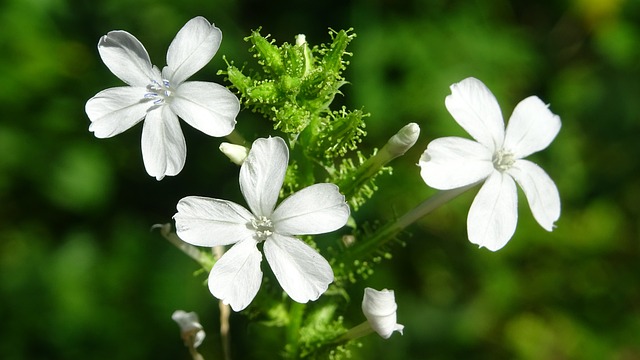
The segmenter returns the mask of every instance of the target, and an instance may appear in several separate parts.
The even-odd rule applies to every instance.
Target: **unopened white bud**
[[[402,155],[412,147],[416,142],[420,134],[420,127],[415,123],[409,123],[399,130],[397,134],[396,134],[390,138],[387,144],[387,150],[392,157],[397,157]]]
[[[239,145],[224,142],[219,146],[220,151],[224,154],[234,163],[238,165],[242,165],[247,156],[249,152],[249,148]]]
[[[299,34],[295,36],[296,45],[299,46],[303,46],[306,42],[306,36],[303,34]]]
[[[206,335],[196,313],[192,311],[188,313],[182,310],[177,310],[172,315],[172,319],[180,326],[181,334],[186,346],[194,349],[201,345]]]
[[[395,330],[402,334],[404,326],[396,323],[396,315],[397,305],[395,301],[394,291],[385,289],[379,291],[367,287],[365,290],[362,306],[363,313],[372,329],[385,339],[388,339]]]

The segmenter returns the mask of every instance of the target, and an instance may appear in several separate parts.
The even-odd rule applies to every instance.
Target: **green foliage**
[[[351,30],[330,31],[331,43],[312,46],[307,43],[304,35],[297,35],[296,44],[283,43],[280,47],[256,30],[246,40],[252,44],[250,50],[260,66],[258,71],[241,70],[230,62],[226,71],[219,72],[226,75],[246,107],[273,121],[274,128],[289,135],[292,150],[301,149],[302,153],[299,158],[294,158],[285,182],[285,188],[290,193],[304,186],[310,185],[319,181],[337,183],[355,211],[378,190],[373,180],[379,174],[392,171],[389,167],[383,168],[380,163],[370,162],[362,169],[368,158],[356,151],[355,159],[346,156],[356,150],[365,135],[365,119],[370,115],[361,110],[349,110],[344,106],[338,110],[331,110],[330,105],[346,81],[342,74],[348,64],[344,57],[353,55],[345,50],[356,35]]]
[[[307,315],[304,324],[301,328],[299,342],[301,345],[300,354],[300,358],[313,359],[318,359],[327,358],[328,354],[333,353],[335,359],[341,359],[334,354],[341,353],[343,348],[336,352],[338,344],[331,344],[348,330],[344,327],[342,317],[336,317],[337,304],[331,303],[318,308],[313,312]]]
[[[261,67],[261,71],[245,73],[232,64],[228,64],[228,70],[219,72],[226,75],[241,96],[244,105],[252,110],[260,113],[274,122],[274,128],[290,135],[293,140],[310,124],[314,125],[313,134],[320,133],[333,122],[322,120],[330,113],[328,106],[345,82],[342,73],[347,63],[342,57],[350,54],[345,51],[348,44],[356,36],[349,31],[331,32],[332,44],[310,47],[303,35],[297,35],[296,44],[283,43],[280,47],[260,34],[259,29],[244,39],[252,44],[251,51]]]

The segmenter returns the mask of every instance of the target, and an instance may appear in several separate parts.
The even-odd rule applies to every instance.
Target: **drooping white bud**
[[[388,339],[394,331],[399,331],[402,335],[404,326],[396,323],[397,317],[396,313],[397,307],[393,290],[384,289],[380,291],[370,288],[365,288],[362,306],[363,313],[372,329],[385,339]]]
[[[176,310],[172,315],[172,319],[180,326],[181,334],[186,346],[194,348],[194,349],[201,345],[206,335],[196,313],[192,311],[188,313],[182,310]]]

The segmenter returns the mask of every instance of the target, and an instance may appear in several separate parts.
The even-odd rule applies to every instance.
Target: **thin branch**
[[[230,336],[229,332],[230,326],[229,322],[230,312],[230,306],[226,304],[221,300],[219,301],[220,317],[220,330],[223,353],[225,360],[231,360],[230,345]],[[213,250],[214,258],[216,261],[224,254],[225,250],[224,246],[216,246],[211,250]]]
[[[200,264],[203,268],[211,270],[211,263],[209,257],[203,252],[198,248],[187,243],[180,239],[176,233],[172,231],[172,227],[170,223],[164,224],[156,224],[151,227],[151,230],[160,229],[160,234],[167,240],[188,256],[193,259]]]

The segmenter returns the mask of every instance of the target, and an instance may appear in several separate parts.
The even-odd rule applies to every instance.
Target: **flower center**
[[[273,234],[273,225],[271,220],[264,216],[259,216],[251,220],[251,224],[255,230],[258,241],[262,241],[266,240],[269,236]]]
[[[149,92],[145,93],[144,97],[148,99],[153,99],[153,103],[156,105],[162,104],[166,100],[172,96],[173,90],[168,80],[163,79],[161,83],[153,79],[152,79],[150,84],[146,87]]]
[[[513,153],[509,151],[504,149],[499,149],[493,156],[492,161],[495,169],[501,172],[508,170],[514,164],[516,159]]]

